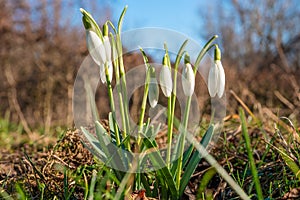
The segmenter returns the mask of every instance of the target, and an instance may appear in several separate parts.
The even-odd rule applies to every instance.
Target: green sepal
[[[184,62],[185,64],[190,63],[190,57],[188,53],[187,52],[185,53]]]
[[[221,52],[217,44],[216,46],[215,44],[214,57],[215,62],[217,60],[221,60]]]
[[[85,15],[83,16],[82,17],[82,21],[84,26],[86,30],[91,29],[92,29],[92,25]]]
[[[87,30],[91,29],[93,31],[99,36],[102,41],[103,41],[103,36],[101,30],[98,25],[96,21],[94,19],[91,14],[82,8],[80,8],[80,12],[81,12],[83,16],[82,19],[85,29]]]
[[[109,32],[108,29],[109,31],[107,21],[103,26],[102,30],[103,32],[103,36],[108,36],[109,35],[108,32]]]

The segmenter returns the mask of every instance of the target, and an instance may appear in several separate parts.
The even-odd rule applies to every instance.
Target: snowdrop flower
[[[103,26],[103,34],[104,34],[103,38],[103,42],[105,50],[106,56],[106,61],[111,62],[112,58],[111,57],[111,52],[112,50],[108,35],[108,26],[106,22]]]
[[[94,31],[90,30],[86,30],[86,35],[87,47],[91,56],[96,64],[100,67],[100,78],[102,83],[106,83],[105,64],[106,62],[108,66],[109,76],[110,81],[112,80],[113,70],[113,68],[111,58],[111,48],[108,36],[103,36],[104,41],[102,43],[102,41]]]
[[[208,90],[211,97],[215,97],[216,95],[220,98],[223,96],[225,88],[225,74],[221,61],[221,54],[220,50],[217,45],[215,49],[215,59],[214,64],[210,69],[208,79]]]
[[[189,64],[189,59],[187,54],[186,53],[185,64],[185,65],[182,72],[182,85],[184,93],[187,96],[191,96],[193,94],[195,85],[195,75],[192,67],[190,63]]]
[[[113,72],[112,57],[111,59],[112,50],[108,35],[108,26],[106,22],[103,26],[103,32],[104,36],[103,37],[103,41],[105,52],[106,59],[105,59],[107,63],[103,62],[106,64],[107,64],[109,76],[109,81],[111,82],[112,80]],[[106,83],[106,78],[102,79],[104,80],[101,79],[103,83]],[[106,77],[105,72],[105,64],[104,67],[104,77]],[[101,75],[101,65],[100,67],[100,77]]]
[[[86,37],[87,47],[90,54],[95,63],[100,66],[100,65],[105,63],[106,59],[105,47],[104,46],[102,41],[95,32],[90,29],[87,29],[86,32]]]
[[[160,83],[161,89],[163,93],[166,97],[170,97],[172,92],[173,85],[172,80],[172,76],[170,68],[170,66],[168,66],[168,59],[167,55],[165,55],[163,61],[163,65],[160,74]]]
[[[155,70],[152,66],[148,66],[152,68],[148,69],[151,70],[150,73],[149,89],[148,94],[148,98],[150,106],[153,108],[157,105],[159,96],[159,89],[157,81],[155,75]]]

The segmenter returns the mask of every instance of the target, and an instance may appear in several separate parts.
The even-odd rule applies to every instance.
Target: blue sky
[[[150,0],[146,1],[138,0],[123,0],[121,1],[113,1],[109,3],[111,8],[113,12],[113,16],[117,18],[125,5],[128,5],[128,9],[125,17],[124,26],[124,30],[129,30],[134,28],[153,27],[158,27],[176,30],[196,40],[200,39],[199,33],[200,29],[200,18],[199,13],[200,11],[201,1],[197,0],[191,0],[187,1],[179,0]]]
[[[148,27],[157,27],[175,30],[201,43],[204,41],[201,37],[201,29],[208,19],[203,19],[200,14],[202,9],[211,13],[216,12],[216,6],[218,5],[225,6],[227,1],[212,0],[208,1],[200,0],[190,0],[186,1],[182,0],[94,0],[84,1],[78,0],[77,7],[73,8],[71,12],[72,23],[75,24],[81,23],[81,14],[78,7],[82,7],[91,13],[98,23],[102,23],[106,20],[105,18],[107,13],[111,15],[109,19],[116,23],[125,5],[128,5],[128,9],[124,20],[123,31],[139,28]],[[219,33],[211,33],[215,35]]]
[[[203,1],[195,0],[184,1],[182,0],[124,0],[97,0],[93,1],[80,1],[78,6],[82,7],[91,13],[97,22],[100,24],[104,23],[107,19],[107,14],[110,15],[109,18],[116,25],[119,17],[124,7],[128,4],[128,8],[124,20],[122,32],[135,29],[149,27],[162,28],[176,31],[186,36],[189,41],[187,48],[188,48],[192,60],[195,53],[198,54],[202,47],[209,38],[202,38],[203,34],[207,34],[207,32],[201,32],[201,28],[205,27],[204,24],[208,21],[200,16],[201,9],[205,9],[205,11],[214,12],[216,8],[215,6],[223,4],[218,0]],[[74,8],[73,12],[72,21],[75,24],[81,24],[81,13],[79,12],[79,8]],[[176,42],[171,39],[171,41],[166,41],[171,51],[172,43],[175,43],[180,46],[173,46],[176,54],[184,39],[180,38]],[[163,44],[158,36],[156,37],[150,37],[153,39],[157,38],[157,42],[161,42],[161,48]],[[122,44],[128,49],[128,43]],[[213,35],[219,33],[211,33],[210,37]],[[189,44],[191,44],[191,46],[189,50]]]

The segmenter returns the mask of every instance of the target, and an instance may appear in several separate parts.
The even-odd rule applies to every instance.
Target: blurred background
[[[116,1],[50,0],[16,0],[12,1],[0,0],[0,81],[0,117],[21,124],[26,133],[37,127],[42,127],[46,133],[53,126],[73,127],[72,98],[73,86],[77,71],[84,57],[88,55],[85,43],[85,30],[81,23],[81,14],[78,9],[81,7],[92,13],[99,24],[110,18],[115,24],[124,6],[129,5],[124,21],[124,31],[135,28],[150,27],[161,27],[175,30],[187,35],[202,44],[214,34],[218,34],[221,38],[217,41],[221,46],[223,55],[222,60],[227,77],[227,105],[228,113],[236,113],[238,103],[232,94],[235,94],[255,112],[261,113],[267,109],[276,115],[290,117],[294,122],[299,122],[300,92],[299,88],[300,80],[300,5],[297,0],[268,0],[264,1],[254,0],[244,1],[240,0],[178,1],[136,1],[132,0]],[[106,116],[108,104],[104,89],[97,94],[97,100],[99,107],[103,108],[102,117]],[[125,67],[135,66],[142,63],[142,58],[136,54],[125,55]]]

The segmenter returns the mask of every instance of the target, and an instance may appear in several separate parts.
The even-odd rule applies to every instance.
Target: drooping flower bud
[[[208,90],[211,97],[215,97],[217,94],[220,99],[223,96],[225,88],[225,74],[224,69],[221,62],[221,54],[220,49],[216,45],[214,56],[214,64],[210,69],[208,79]]]
[[[112,50],[110,42],[108,35],[108,26],[106,22],[103,26],[103,41],[105,49],[106,57],[106,61],[108,61],[108,62],[112,60],[111,57],[111,52]]]
[[[184,93],[186,96],[190,96],[194,93],[195,81],[195,75],[192,67],[189,60],[189,57],[186,53],[185,55],[185,65],[182,72],[182,85]]]
[[[161,89],[163,93],[166,97],[170,97],[172,92],[173,84],[172,80],[172,76],[170,68],[172,67],[168,66],[169,60],[169,59],[166,53],[163,59],[163,65],[160,74],[160,83]]]
[[[151,65],[150,68],[151,66],[150,71],[151,69],[150,74],[149,89],[148,98],[150,106],[153,108],[157,105],[159,97],[159,89],[157,81],[155,75],[155,70]]]
[[[100,64],[101,64],[105,63],[106,59],[105,47],[104,47],[103,43],[96,33],[93,31],[89,29],[87,30],[86,31],[86,37],[87,47],[90,54],[96,64],[100,66]]]

